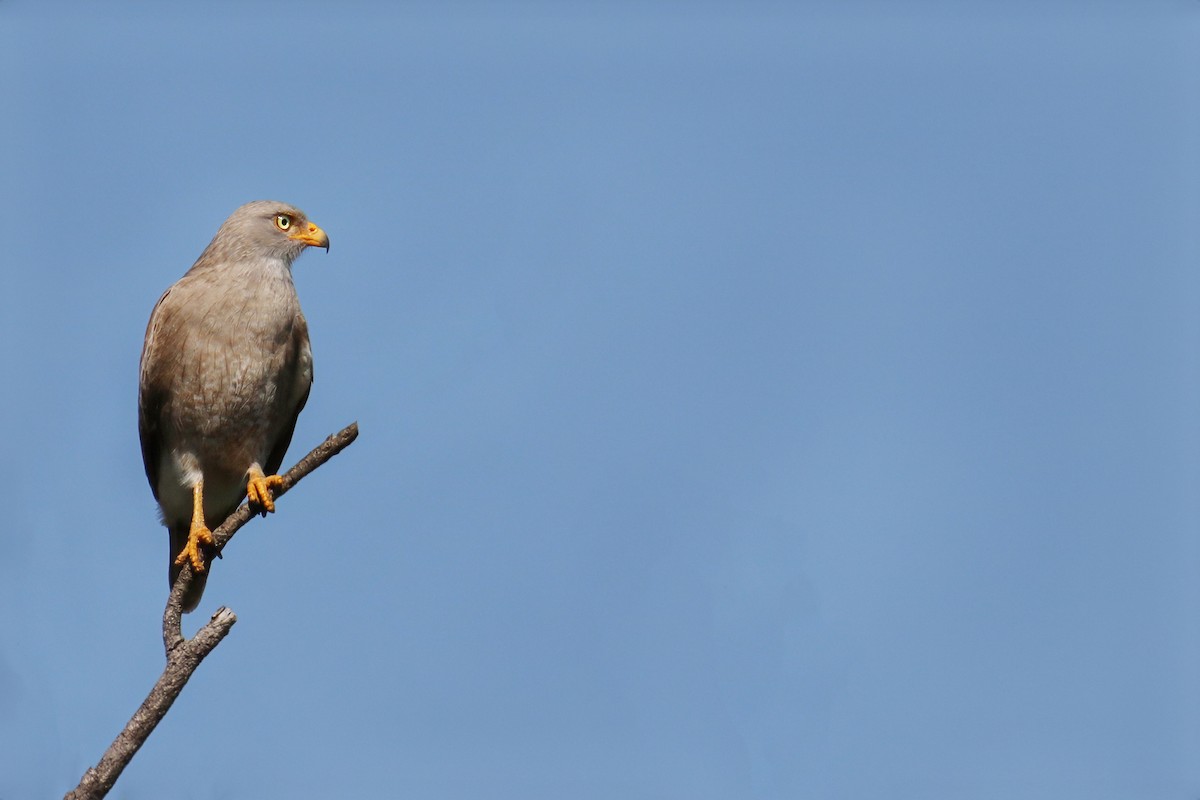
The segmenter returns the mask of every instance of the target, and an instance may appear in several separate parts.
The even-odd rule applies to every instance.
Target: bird
[[[286,203],[259,200],[240,206],[227,218],[191,268],[159,298],[149,318],[140,363],[138,402],[139,435],[145,472],[169,536],[169,584],[173,586],[185,563],[192,567],[193,579],[182,599],[182,610],[189,613],[198,606],[210,571],[214,529],[246,499],[262,515],[275,510],[273,494],[283,483],[277,474],[312,386],[313,362],[308,328],[292,278],[292,262],[309,247],[329,248],[329,236],[299,209]]]

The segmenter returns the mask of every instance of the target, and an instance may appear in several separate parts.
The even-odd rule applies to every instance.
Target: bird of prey
[[[182,603],[184,612],[197,607],[206,582],[213,543],[212,531],[246,498],[263,514],[274,510],[273,491],[282,484],[278,471],[312,384],[312,357],[307,326],[290,272],[293,262],[308,246],[329,247],[328,235],[295,207],[275,201],[254,201],[236,209],[187,273],[161,296],[150,317],[141,358],[139,390],[139,431],[146,474],[170,536],[169,580],[172,586],[184,564],[190,563],[195,577]]]

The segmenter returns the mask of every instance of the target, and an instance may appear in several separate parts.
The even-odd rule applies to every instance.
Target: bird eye
[[[290,216],[281,214],[277,216],[275,221],[278,228],[282,231],[286,231],[290,228],[292,221]]]

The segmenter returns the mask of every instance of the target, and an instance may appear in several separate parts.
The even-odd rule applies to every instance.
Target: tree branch
[[[282,485],[272,493],[276,499],[282,496],[303,478],[330,459],[354,441],[359,433],[357,423],[352,423],[341,431],[330,436],[282,476]],[[173,649],[185,641],[181,634],[181,600],[192,580],[192,568],[186,561],[173,587],[163,616],[163,635],[164,647],[168,656]],[[213,533],[215,554],[220,558],[224,547],[233,537],[257,512],[251,509],[248,503],[242,503]]]
[[[165,715],[203,659],[223,640],[237,620],[236,615],[225,607],[219,608],[208,622],[190,639],[184,639],[181,632],[181,600],[192,579],[192,568],[185,564],[171,590],[163,616],[163,638],[166,660],[164,671],[144,701],[95,766],[86,771],[77,787],[65,796],[65,800],[97,800],[106,796],[130,761]],[[272,494],[278,499],[302,479],[353,442],[359,433],[357,423],[353,423],[329,437],[282,476],[283,484]],[[233,537],[256,513],[244,502],[213,532],[217,556]]]

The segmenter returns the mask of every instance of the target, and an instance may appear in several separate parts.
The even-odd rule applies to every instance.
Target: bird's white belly
[[[214,470],[204,473],[199,469],[197,460],[191,453],[171,451],[163,454],[160,465],[159,501],[165,523],[174,526],[185,525],[191,521],[193,509],[193,486],[202,480],[202,492],[205,518],[208,525],[214,527],[244,499],[246,474]]]

